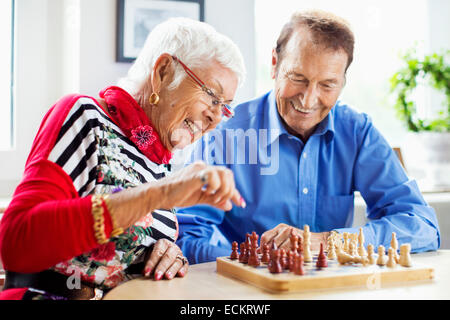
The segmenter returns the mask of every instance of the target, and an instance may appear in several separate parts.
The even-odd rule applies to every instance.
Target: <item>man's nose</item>
[[[312,108],[316,105],[318,98],[317,90],[315,85],[310,84],[306,89],[302,98],[301,97],[301,102],[303,106],[303,107],[307,109]]]

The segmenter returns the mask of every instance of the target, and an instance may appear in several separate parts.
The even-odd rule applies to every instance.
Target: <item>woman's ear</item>
[[[172,56],[166,53],[160,55],[156,61],[153,67],[151,82],[153,92],[159,93],[163,85],[168,85],[172,81],[174,72],[173,63],[174,61]]]

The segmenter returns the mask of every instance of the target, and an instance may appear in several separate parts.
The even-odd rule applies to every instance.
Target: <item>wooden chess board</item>
[[[375,289],[382,285],[389,283],[398,283],[423,280],[429,280],[434,278],[434,269],[427,266],[414,263],[411,267],[403,267],[398,265],[394,268],[389,268],[385,266],[372,265],[364,266],[360,264],[340,265],[336,260],[328,260],[328,268],[316,269],[316,263],[317,255],[315,255],[313,261],[304,263],[305,274],[301,276],[285,270],[281,273],[277,274],[273,274],[268,271],[266,263],[255,268],[231,259],[228,257],[220,257],[216,259],[217,272],[223,275],[235,278],[272,292],[296,292],[315,289],[323,289],[345,287],[358,287],[365,286],[370,289]]]

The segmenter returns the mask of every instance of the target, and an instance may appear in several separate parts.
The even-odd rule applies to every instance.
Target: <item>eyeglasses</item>
[[[230,105],[228,104],[223,103],[223,100],[217,97],[211,89],[207,87],[204,83],[199,77],[195,75],[193,71],[188,68],[183,62],[173,55],[172,58],[180,64],[188,75],[189,76],[201,87],[201,89],[211,97],[213,101],[212,100],[213,107],[217,106],[217,105],[221,104],[221,109],[223,116],[224,116],[229,119],[233,117],[234,115],[234,111]]]

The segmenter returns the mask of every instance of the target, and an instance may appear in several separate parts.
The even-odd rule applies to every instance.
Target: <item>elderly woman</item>
[[[0,295],[4,299],[89,299],[101,297],[104,292],[128,280],[141,275],[157,280],[185,275],[188,268],[187,261],[175,243],[178,233],[178,226],[174,208],[202,203],[227,210],[234,205],[246,206],[235,186],[231,172],[221,167],[208,167],[202,163],[197,163],[171,174],[170,160],[175,149],[180,149],[194,142],[207,132],[215,128],[223,116],[232,117],[230,104],[245,73],[242,57],[237,47],[228,39],[206,24],[187,19],[177,18],[166,21],[154,28],[129,73],[119,84],[102,90],[97,98],[75,94],[62,98],[45,114],[26,163],[24,175],[2,220],[0,228],[0,253],[6,272],[5,289]]]

